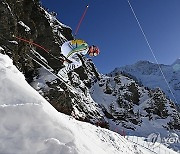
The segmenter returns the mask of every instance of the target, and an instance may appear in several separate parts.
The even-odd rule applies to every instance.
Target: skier
[[[82,66],[82,62],[80,58],[83,55],[87,54],[92,57],[99,55],[100,51],[99,51],[98,47],[94,46],[95,45],[89,46],[84,40],[80,40],[76,39],[78,40],[73,40],[65,42],[61,47],[61,54],[63,54],[65,58],[64,62],[63,63],[65,67],[64,67],[58,72],[58,76],[59,76],[65,80],[66,81],[68,81],[68,76],[67,74],[71,71]]]

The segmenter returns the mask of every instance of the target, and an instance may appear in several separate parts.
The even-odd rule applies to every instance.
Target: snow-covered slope
[[[122,72],[127,73],[135,77],[140,82],[145,86],[152,88],[160,87],[166,94],[170,98],[175,102],[176,102],[165,81],[159,69],[158,65],[147,61],[140,61],[133,65],[128,65],[123,67],[117,68],[112,72],[109,74],[114,75],[118,73],[118,72]],[[177,101],[177,103],[180,103],[180,59],[178,59],[171,65],[165,65],[161,64],[160,67],[161,67],[163,72],[172,91]]]
[[[20,73],[12,63],[12,60],[8,56],[0,54],[0,115],[1,119],[0,128],[0,153],[10,153],[17,154],[21,153],[42,154],[50,154],[48,153],[57,154],[97,154],[130,153],[128,154],[137,153],[151,153],[150,151],[139,146],[134,146],[133,143],[127,140],[123,137],[118,134],[105,129],[100,128],[87,123],[79,122],[72,118],[58,112],[41,96],[32,88],[28,84],[25,80],[24,76]],[[171,149],[170,152],[175,153]]]
[[[142,137],[138,140],[144,144],[135,144],[133,139],[138,137],[129,137],[128,140],[118,134],[105,129],[100,128],[87,123],[80,122],[68,116],[58,112],[26,82],[24,77],[12,63],[12,60],[8,56],[0,54],[0,115],[1,119],[0,126],[0,153],[5,154],[13,153],[14,154],[24,153],[39,154],[111,154],[118,154],[122,153],[131,154],[135,153],[138,154],[145,154],[158,153],[155,151],[162,151],[162,153],[166,152],[172,154],[177,154],[173,151],[160,144],[157,149],[152,150],[147,148],[149,146],[148,142],[142,141]]]
[[[134,80],[126,76],[119,74],[114,77],[102,76],[101,80],[93,85],[90,90],[91,91],[91,95],[95,102],[99,103],[101,106],[108,122],[111,130],[115,131],[119,133],[128,134],[147,138],[151,134],[155,133],[159,133],[162,138],[168,138],[173,134],[180,135],[179,129],[180,123],[180,115],[176,109],[174,103],[167,99],[165,94],[159,89],[151,90],[142,86],[138,85]],[[179,143],[173,143],[166,145],[175,149],[180,150]]]

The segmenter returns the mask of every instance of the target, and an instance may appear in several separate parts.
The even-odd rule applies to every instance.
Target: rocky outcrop
[[[167,98],[160,88],[152,90],[148,88],[144,87],[133,79],[128,77],[123,74],[118,73],[114,77],[102,76],[100,80],[92,86],[91,90],[91,94],[93,98],[96,102],[99,102],[102,107],[104,113],[109,122],[113,121],[117,126],[115,127],[123,129],[121,127],[128,129],[138,132],[139,127],[144,128],[144,123],[153,123],[158,125],[157,132],[159,128],[166,130],[179,130],[180,126],[180,121],[179,119],[180,115],[177,109],[175,104]],[[162,124],[158,124],[158,120],[163,121]]]
[[[73,31],[69,27],[63,24],[56,19],[56,14],[52,12],[47,12],[40,4],[38,0],[20,0],[16,1],[12,0],[2,0],[0,3],[0,13],[1,11],[0,20],[0,46],[4,49],[0,51],[1,53],[9,55],[13,60],[14,63],[17,67],[25,76],[27,81],[59,111],[64,113],[75,117],[80,120],[96,123],[96,121],[102,121],[103,124],[104,120],[101,110],[98,106],[98,104],[94,102],[88,93],[88,89],[86,86],[90,87],[92,82],[98,79],[99,75],[94,65],[91,61],[84,59],[84,63],[82,67],[69,74],[70,81],[69,86],[53,76],[46,71],[29,56],[31,50],[35,51],[44,61],[54,69],[54,72],[56,72],[63,67],[62,62],[57,59],[61,56],[60,51],[60,47],[65,41],[73,39],[71,32]],[[36,47],[31,44],[17,39],[16,37],[22,38],[40,45],[44,48],[50,52],[51,56],[40,48]]]
[[[23,73],[29,78],[29,74],[37,67],[32,61],[27,58],[26,53],[28,53],[30,49],[31,51],[31,46],[27,43],[20,41],[13,37],[13,35],[18,37],[25,38],[28,40],[41,44],[44,48],[49,49],[50,49],[51,53],[57,56],[61,55],[60,54],[59,50],[59,46],[61,42],[55,43],[53,42],[58,41],[54,38],[54,34],[50,25],[49,21],[47,20],[45,10],[41,8],[38,2],[39,1],[26,0],[18,1],[6,0],[2,0],[1,3],[0,7],[1,13],[0,19],[1,29],[1,37],[0,35],[1,43],[2,47],[3,45],[6,50],[6,54],[10,55],[13,58],[14,62]],[[49,60],[49,58],[45,52],[37,48],[37,51],[48,59],[51,66],[55,68],[57,67],[61,67],[62,64],[57,65],[57,62],[59,63],[59,61],[53,62]],[[72,33],[70,29],[67,29],[68,33]],[[62,30],[63,32],[63,27]]]
[[[180,90],[180,60],[178,59],[171,65],[156,64],[148,61],[139,61],[136,63],[132,65],[129,65],[122,67],[117,68],[108,75],[114,76],[116,74],[120,73],[128,76],[134,79],[139,83],[140,83],[145,86],[151,88],[155,88],[160,87],[170,99],[176,103],[177,105],[180,104],[180,94],[179,96]],[[164,76],[166,78],[167,82],[164,80]],[[161,70],[159,68],[160,66]],[[162,74],[163,71],[163,76]],[[168,82],[168,86],[167,84]]]

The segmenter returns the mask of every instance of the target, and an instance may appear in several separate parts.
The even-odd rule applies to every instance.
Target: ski
[[[65,84],[68,88],[72,90],[73,89],[72,86],[73,85],[71,85],[62,78],[54,73],[54,71],[47,63],[46,66],[43,65],[44,63],[45,62],[40,59],[39,58],[39,57],[34,56],[39,60],[37,60],[33,58],[28,54],[26,54],[27,56],[35,62],[42,67],[52,75],[56,78],[60,80],[60,82]],[[42,62],[39,62],[40,61]],[[46,67],[47,66],[49,67]]]
[[[48,65],[48,63],[45,58],[44,58],[38,53],[34,50],[32,50],[29,52],[41,62],[44,64],[42,65],[45,65],[50,71],[54,72],[53,68],[52,67]]]

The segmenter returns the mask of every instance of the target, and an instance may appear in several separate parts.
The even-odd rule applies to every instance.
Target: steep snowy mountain
[[[17,154],[23,153],[24,154],[28,153],[35,154],[50,154],[48,153],[57,154],[101,154],[99,153],[105,154],[114,153],[112,154],[127,153],[135,154],[139,153],[144,154],[152,152],[143,149],[139,146],[134,147],[134,144],[118,134],[99,127],[94,126],[90,124],[76,121],[75,119],[64,114],[60,113],[56,110],[26,82],[24,77],[12,63],[12,60],[7,56],[0,54],[0,95],[1,93],[0,102],[0,114],[1,118],[0,129],[0,154],[11,154],[9,153]],[[163,150],[176,154],[176,153],[162,146]]]
[[[152,88],[160,87],[166,94],[171,100],[179,104],[180,104],[180,59],[178,59],[171,65],[166,65],[160,64],[160,66],[168,83],[170,87],[170,90],[169,88],[165,81],[159,68],[158,65],[147,61],[140,61],[136,63],[133,65],[128,65],[123,67],[117,68],[112,72],[109,74],[114,75],[117,73],[122,72],[126,74],[128,74],[135,77],[137,80],[145,86]],[[174,98],[175,96],[175,100]]]
[[[2,107],[6,107],[5,103],[10,104],[15,100],[15,105],[10,106],[11,110],[5,111],[9,108],[4,108],[0,114],[7,113],[5,118],[12,122],[7,129],[12,133],[8,136],[14,135],[14,142],[24,143],[23,150],[27,150],[27,145],[34,142],[39,145],[32,145],[33,147],[37,146],[39,153],[48,153],[52,150],[55,154],[59,150],[66,151],[68,148],[67,153],[138,153],[158,153],[159,150],[166,149],[162,153],[173,153],[173,150],[168,151],[166,147],[160,144],[155,149],[156,141],[151,147],[147,141],[149,135],[158,132],[162,140],[159,142],[177,151],[180,150],[178,142],[169,143],[164,143],[164,139],[180,135],[180,116],[173,102],[167,98],[165,94],[159,89],[152,90],[141,85],[136,78],[128,74],[115,73],[112,78],[99,73],[91,59],[82,56],[83,66],[69,73],[69,84],[65,83],[41,66],[51,67],[55,73],[64,66],[58,58],[62,56],[60,53],[60,47],[62,43],[73,38],[70,27],[63,24],[56,19],[54,12],[48,12],[39,4],[38,0],[24,0],[20,1],[8,0],[2,0],[0,3],[1,16],[0,14],[0,53],[8,55],[13,60],[13,64],[23,73],[27,82],[48,101],[47,102],[34,91],[29,89],[21,73],[16,69],[12,69],[12,74],[6,76],[6,72],[13,67],[11,63],[6,63],[7,57],[1,56],[1,60],[2,66],[0,79],[7,78],[10,83],[9,77],[14,82],[11,84],[6,83],[6,79],[2,81],[2,87],[7,87],[4,92],[1,88]],[[78,120],[88,122],[98,126],[106,128],[122,134],[135,143],[129,151],[126,147],[130,143],[123,138],[114,137],[113,133],[107,130],[98,128],[89,124],[84,124],[57,112],[57,111],[73,117]],[[17,37],[25,39],[39,44],[48,50],[49,54],[41,49],[31,44],[18,39]],[[16,122],[10,114],[10,112],[14,113],[16,119],[25,118],[19,121],[21,122],[27,121],[21,128],[21,124]],[[155,66],[151,69],[147,68],[145,74],[147,75],[159,69]],[[12,131],[14,130],[26,135],[22,140]],[[59,131],[66,132],[65,128],[72,133],[62,134],[64,139],[60,139]],[[178,61],[171,66],[177,71],[178,67]],[[78,141],[80,134],[76,132],[77,130],[85,135],[80,138],[80,144]],[[37,121],[28,123],[28,119],[32,119],[38,117]],[[20,74],[21,78],[19,77],[12,79],[15,75],[13,72]],[[1,125],[2,131],[6,131],[6,125]],[[104,147],[109,147],[110,143],[110,148],[105,152]],[[3,148],[9,144],[7,139]],[[144,69],[142,64],[140,64],[140,70]],[[44,121],[39,125],[40,120],[44,118]],[[141,147],[138,146],[136,151],[137,144],[141,144]],[[30,127],[30,130],[22,129]],[[8,91],[12,96],[7,95]],[[47,118],[48,109],[50,112]],[[45,133],[40,132],[45,129]],[[51,136],[46,136],[49,132]],[[3,136],[2,142],[6,138]],[[122,145],[126,150],[122,150]],[[19,147],[12,148],[18,150]],[[18,108],[22,107],[19,112]],[[17,85],[18,89],[13,85]],[[83,129],[87,129],[88,133]],[[65,150],[61,146],[65,146]],[[17,91],[18,93],[12,94]],[[73,128],[70,128],[72,124]],[[55,111],[52,106],[56,109]]]
[[[0,129],[0,153],[5,154],[14,153],[12,154],[27,153],[48,154],[50,153],[55,154],[59,153],[66,154],[100,154],[98,153],[107,154],[111,153],[114,154],[126,153],[133,154],[149,154],[156,153],[150,149],[145,148],[149,146],[149,142],[142,139],[144,138],[139,138],[132,136],[127,139],[117,133],[112,132],[106,129],[103,129],[84,122],[80,122],[69,116],[60,113],[56,110],[26,82],[24,75],[12,64],[12,60],[8,56],[0,54],[0,95],[1,93],[0,102],[0,114],[1,118]],[[159,151],[173,154],[177,154],[172,150],[168,149],[163,145],[159,143],[155,143],[154,145],[158,144],[158,148],[154,148],[154,151]],[[133,139],[138,140],[144,144],[140,145],[133,143]]]
[[[103,111],[109,124],[111,130],[118,131],[116,132],[122,133],[122,130],[126,134],[132,134],[137,136],[141,136],[148,137],[148,135],[157,132],[163,137],[167,137],[174,133],[179,136],[180,124],[180,115],[176,108],[175,104],[173,102],[166,98],[166,95],[159,88],[151,90],[140,85],[133,79],[128,77],[121,74],[118,74],[113,77],[102,76],[99,82],[94,83],[90,90],[92,98],[101,105]],[[175,143],[175,144],[168,145],[177,150],[180,148],[179,143]]]

